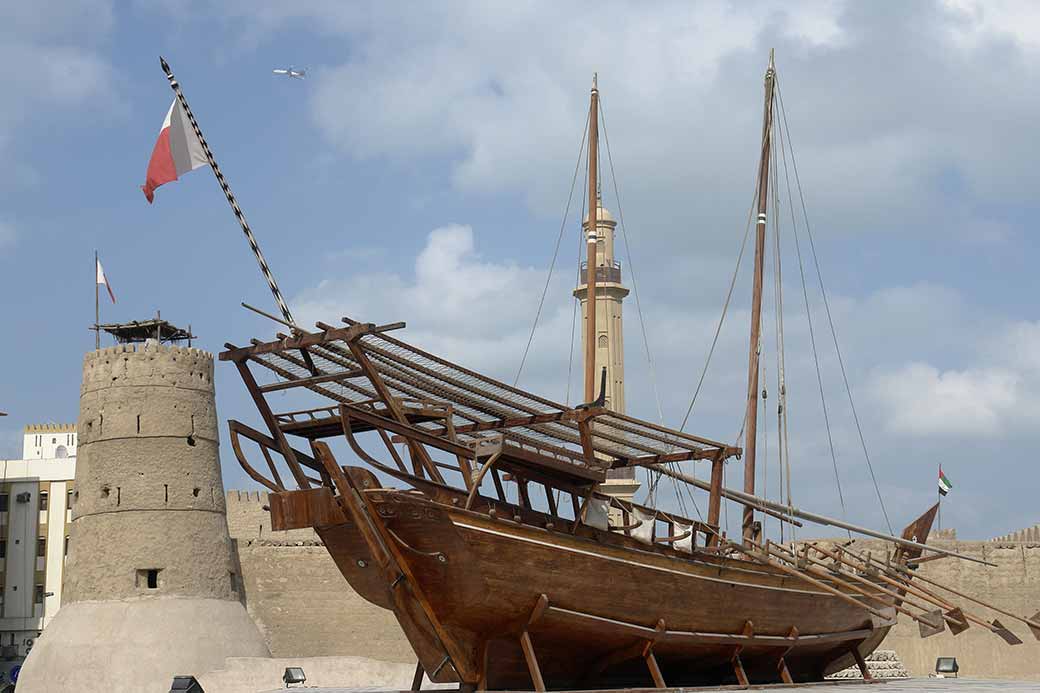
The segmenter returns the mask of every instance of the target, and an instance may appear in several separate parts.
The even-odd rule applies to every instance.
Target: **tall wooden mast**
[[[586,277],[587,295],[585,354],[584,395],[585,402],[591,402],[597,398],[595,369],[596,361],[597,337],[596,317],[597,313],[596,294],[596,276],[598,229],[598,187],[597,183],[598,155],[598,96],[597,77],[594,73],[590,99],[588,173],[588,205],[589,209],[587,234],[587,273]]]
[[[755,493],[755,475],[758,407],[760,394],[759,383],[760,336],[763,277],[769,182],[769,175],[775,68],[773,53],[771,49],[768,67],[765,76],[765,97],[762,141],[758,179],[758,213],[756,223],[756,237],[750,342],[744,457],[744,492],[750,494]],[[742,522],[742,533],[745,541],[756,540],[754,528],[754,512],[752,506],[744,506]]]

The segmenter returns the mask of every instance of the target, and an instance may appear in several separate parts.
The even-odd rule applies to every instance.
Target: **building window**
[[[47,511],[49,504],[49,493],[47,492],[41,491],[39,495],[39,509],[42,511]]]
[[[5,494],[0,494],[0,512],[7,512],[9,508],[9,494],[3,493]]]
[[[37,540],[37,557],[45,557],[46,553],[46,538],[40,536]]]
[[[0,542],[0,559],[6,559],[7,540],[3,538]]]
[[[35,585],[34,599],[34,603],[39,604],[43,604],[44,600],[44,585],[40,584]]]
[[[56,448],[55,457],[59,459],[63,459],[68,457],[68,453],[67,449],[65,445],[60,445]]]
[[[73,503],[73,497],[74,491],[70,490],[67,494],[66,509],[71,511]]]
[[[68,555],[70,538],[67,534],[64,539],[64,555],[66,556]]]

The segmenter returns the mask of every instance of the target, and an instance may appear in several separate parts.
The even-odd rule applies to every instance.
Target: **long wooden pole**
[[[722,487],[719,494],[723,497],[742,504],[751,504],[763,512],[769,511],[787,518],[794,517],[818,524],[836,527],[867,536],[892,542],[898,545],[962,559],[994,567],[997,565],[984,560],[950,551],[935,546],[923,544],[913,541],[800,509],[796,507],[778,503],[733,489]],[[684,482],[706,491],[711,491],[711,485],[706,482],[681,472],[674,471],[665,467],[659,467],[660,473]]]
[[[762,142],[758,180],[758,213],[756,225],[756,237],[750,341],[744,458],[744,492],[750,494],[755,494],[755,476],[758,408],[759,400],[759,370],[761,315],[768,194],[768,180],[771,145],[771,134],[775,69],[772,50],[765,78],[765,97]],[[745,542],[756,539],[754,531],[754,508],[745,505],[742,520],[742,531]]]
[[[597,396],[595,389],[595,374],[597,343],[596,269],[597,259],[598,221],[597,217],[598,209],[597,173],[598,165],[598,94],[597,77],[594,73],[590,99],[588,173],[588,226],[586,230],[586,251],[587,261],[586,284],[586,321],[584,393],[584,402],[593,402]]]
[[[179,85],[169,65],[164,58],[160,57],[161,66],[172,88],[200,143],[207,160],[235,215],[265,278],[280,310],[288,323],[295,326],[295,322],[270,269],[249,226],[247,221],[219,167],[207,143]]]

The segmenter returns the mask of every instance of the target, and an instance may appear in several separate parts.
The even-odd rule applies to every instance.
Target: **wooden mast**
[[[592,402],[597,398],[595,374],[597,341],[596,273],[598,229],[598,189],[597,180],[598,158],[598,98],[597,75],[594,73],[590,99],[588,173],[588,225],[586,233],[587,243],[586,306],[586,322],[584,392],[584,402]]]
[[[755,475],[758,407],[759,401],[759,368],[761,315],[763,276],[769,183],[768,182],[771,147],[771,134],[775,69],[772,49],[765,77],[765,97],[762,141],[758,179],[758,213],[756,223],[756,237],[749,361],[744,458],[744,492],[753,495],[755,491]],[[742,534],[745,542],[757,540],[754,530],[754,509],[750,506],[744,506],[742,522]]]

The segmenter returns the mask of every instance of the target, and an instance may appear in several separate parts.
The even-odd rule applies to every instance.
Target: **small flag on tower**
[[[943,496],[947,495],[952,488],[952,484],[944,474],[940,464],[939,468],[938,487],[939,493]]]
[[[96,259],[96,285],[105,285],[107,291],[113,304],[117,302],[112,289],[106,277],[102,266],[99,259]]]
[[[165,118],[147,168],[146,181],[142,189],[149,203],[153,202],[154,190],[165,183],[177,180],[182,175],[207,164],[208,160],[205,151],[193,126],[178,99],[175,98]]]

